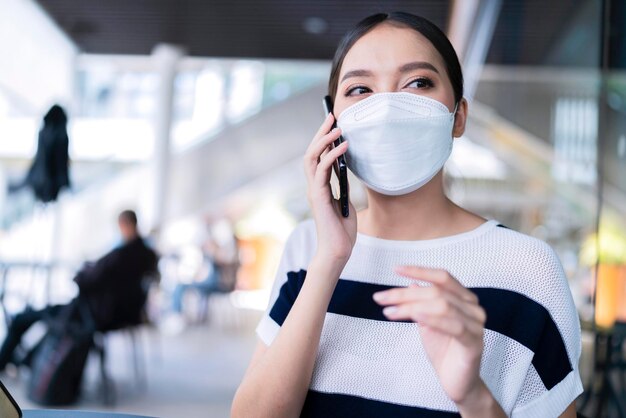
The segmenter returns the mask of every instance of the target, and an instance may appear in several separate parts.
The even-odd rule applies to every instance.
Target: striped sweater
[[[494,221],[488,221],[474,230],[449,237],[417,241],[392,241],[359,234],[351,256],[340,277],[327,310],[310,387],[301,417],[459,417],[458,409],[444,392],[421,344],[418,323],[389,321],[372,298],[373,293],[393,287],[408,286],[411,280],[393,273],[396,265],[412,265],[444,269],[477,295],[487,315],[480,375],[508,416],[516,418],[557,418],[582,391],[578,367],[581,346],[579,321],[563,269],[554,251],[544,242],[503,227]],[[259,338],[269,346],[278,333],[305,280],[307,268],[316,248],[316,235],[313,220],[308,220],[298,225],[288,240],[280,264],[267,311],[257,328]]]

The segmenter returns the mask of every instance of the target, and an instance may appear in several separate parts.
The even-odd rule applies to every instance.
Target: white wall
[[[15,101],[29,112],[37,114],[42,113],[55,102],[70,106],[73,92],[74,66],[77,48],[43,10],[32,0],[0,0],[0,82],[0,89],[4,95]]]

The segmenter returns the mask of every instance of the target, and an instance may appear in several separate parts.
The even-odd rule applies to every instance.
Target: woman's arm
[[[469,417],[500,418],[504,418],[508,417],[481,378],[471,392],[467,394],[465,401],[461,402],[457,402],[457,406],[462,417]]]
[[[356,240],[356,218],[354,207],[350,207],[350,217],[344,219],[339,212],[337,203],[332,197],[329,182],[333,161],[347,149],[347,142],[331,150],[329,146],[340,134],[339,129],[329,133],[333,120],[330,115],[322,125],[305,154],[304,162],[308,185],[308,196],[316,226],[317,238],[317,251],[309,265],[303,285],[276,337],[269,347],[262,345],[257,350],[234,399],[231,412],[233,417],[295,417],[299,416],[307,394],[317,353],[326,311],[340,274],[346,264]]]
[[[339,275],[340,271],[324,266],[315,260],[310,266],[301,291],[273,343],[268,347],[261,343],[262,348],[257,350],[244,379],[238,390],[233,403],[232,417],[296,417],[300,414],[308,389],[317,352],[326,310]]]
[[[559,418],[576,418],[577,414],[576,409],[576,404],[574,400],[568,407],[560,416]]]

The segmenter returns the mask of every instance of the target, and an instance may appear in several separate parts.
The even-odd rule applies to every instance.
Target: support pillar
[[[171,133],[173,109],[174,87],[178,63],[183,55],[183,51],[180,47],[164,44],[156,45],[152,55],[159,78],[159,84],[156,94],[156,101],[153,124],[154,130],[154,147],[151,177],[153,181],[153,196],[151,224],[151,229],[158,243],[160,232],[167,215],[167,197],[169,189],[171,149]]]

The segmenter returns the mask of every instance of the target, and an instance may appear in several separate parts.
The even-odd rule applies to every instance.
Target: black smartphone
[[[0,417],[5,418],[22,418],[22,412],[20,408],[1,381],[0,382]]]
[[[346,161],[344,155],[340,155],[336,160],[334,164],[334,169],[338,179],[339,185],[339,199],[342,217],[349,217],[349,201],[348,190],[347,167]],[[324,96],[323,103],[325,114],[327,115],[333,111],[333,104],[330,96]],[[340,136],[333,144],[334,148],[338,146],[343,142],[343,138]],[[333,129],[337,126],[335,120],[332,127]]]

